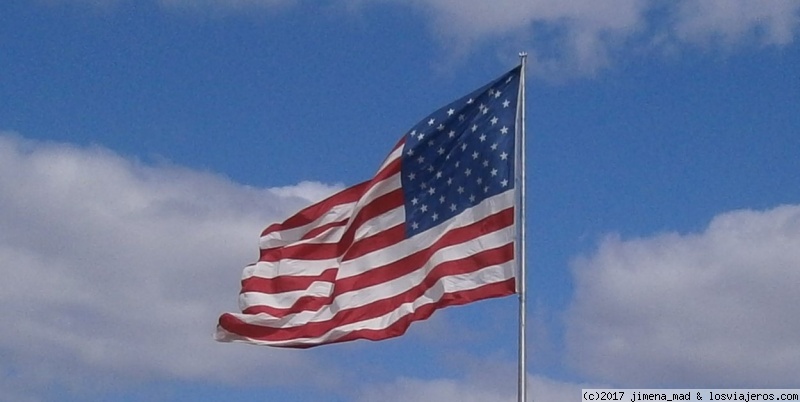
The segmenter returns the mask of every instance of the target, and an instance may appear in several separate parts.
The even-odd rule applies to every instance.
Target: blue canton
[[[514,188],[514,151],[520,68],[517,67],[491,83],[438,110],[421,121],[406,135],[401,164],[402,183],[406,217],[406,233],[409,237],[433,227],[478,204],[485,199]]]

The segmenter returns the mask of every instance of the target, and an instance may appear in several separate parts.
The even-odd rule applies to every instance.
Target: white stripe
[[[395,208],[364,222],[360,227],[355,230],[354,243],[360,240],[377,234],[401,224],[405,224],[405,209],[404,205],[400,205],[399,207]]]
[[[443,248],[437,251],[420,267],[404,276],[368,287],[347,292],[340,295],[317,311],[305,311],[287,316],[272,322],[260,324],[272,327],[288,327],[301,326],[309,322],[329,321],[338,311],[345,308],[355,308],[363,306],[401,294],[422,283],[434,267],[445,262],[461,259],[488,249],[492,249],[510,243],[513,238],[515,230],[512,225],[503,229],[487,234],[463,243]],[[241,295],[240,299],[247,302],[242,309],[253,306],[269,306],[281,308],[288,308],[300,297],[308,295],[302,291],[282,293],[280,300],[273,295],[256,292],[248,292]],[[316,294],[322,297],[331,296],[329,294]],[[291,296],[296,297],[292,302]],[[332,306],[336,306],[335,312]],[[283,303],[278,305],[272,303]]]
[[[440,301],[444,295],[479,288],[486,285],[505,281],[514,277],[514,260],[501,264],[487,267],[472,273],[444,277],[431,287],[421,296],[412,302],[399,305],[396,309],[382,316],[337,327],[320,337],[305,340],[320,343],[329,342],[356,330],[364,329],[381,330],[386,328],[406,316],[426,305]]]
[[[315,228],[334,222],[341,221],[350,217],[357,202],[355,202],[337,205],[330,209],[326,213],[315,220],[305,225],[299,227],[271,232],[261,237],[259,241],[259,245],[261,249],[266,249],[285,246],[299,240],[307,233]]]
[[[395,174],[379,182],[362,195],[359,200],[351,203],[337,205],[314,221],[308,224],[295,228],[272,232],[260,238],[260,249],[266,249],[298,244],[337,243],[346,229],[347,225],[333,227],[313,238],[301,240],[307,233],[318,227],[331,223],[353,218],[361,208],[370,203],[375,199],[396,190],[401,187],[400,174]]]
[[[337,259],[317,260],[304,260],[284,259],[277,262],[260,262],[246,268],[243,273],[243,280],[253,276],[268,278],[297,275],[302,276],[320,275],[324,271],[331,268],[338,268],[337,280],[362,274],[372,269],[386,265],[405,257],[411,253],[429,247],[451,230],[475,223],[474,214],[483,217],[513,206],[513,193],[509,191],[492,197],[471,208],[472,213],[462,213],[436,227],[393,245],[364,255],[352,260],[342,262]],[[464,248],[468,253],[460,253],[462,257],[451,257],[456,259],[512,241],[514,234],[507,235],[508,230],[514,230],[512,225],[499,231],[487,234],[469,241],[444,248],[435,253],[432,258],[438,258],[437,256],[456,246]],[[247,292],[251,305],[270,305],[267,297],[262,300],[255,296],[260,292]],[[494,242],[495,237],[509,239],[503,242]],[[337,305],[349,306],[349,304],[339,303],[337,298]],[[389,212],[393,214],[397,214],[396,209]],[[482,243],[482,239],[489,239]]]
[[[396,159],[401,158],[404,146],[405,145],[401,144],[394,149],[390,153],[386,158],[377,171],[379,172],[386,168],[386,167]]]
[[[333,283],[326,281],[316,281],[311,283],[307,289],[301,290],[270,294],[257,292],[246,292],[239,295],[239,306],[241,310],[254,306],[266,306],[276,308],[290,308],[299,298],[307,296],[316,297],[326,297],[330,295],[333,289]]]
[[[514,197],[512,191],[508,191],[486,199],[475,206],[466,210],[435,227],[392,245],[365,255],[354,260],[343,262],[337,278],[345,278],[358,275],[364,272],[366,267],[373,267],[382,266],[402,258],[413,251],[428,247],[434,243],[447,233],[455,229],[470,225],[476,221],[476,215],[480,219],[514,206]]]
[[[339,266],[338,257],[324,260],[307,260],[286,258],[276,262],[266,262],[262,261],[249,265],[243,270],[242,279],[246,279],[253,276],[268,278],[274,278],[280,276],[303,275],[318,275],[325,270]],[[368,220],[356,229],[355,239],[364,238],[400,224],[404,222],[404,210],[402,206]],[[316,237],[293,242],[291,245],[310,244],[337,243],[348,228],[348,226],[339,226],[328,229]],[[369,193],[374,193],[376,198],[399,188],[400,184],[399,175],[394,175],[376,185]],[[305,225],[303,231],[314,229]]]
[[[472,273],[450,276],[441,279],[421,296],[411,303],[404,303],[385,315],[337,327],[320,337],[312,338],[299,338],[283,341],[268,341],[253,339],[226,331],[219,327],[216,336],[217,340],[245,342],[264,345],[285,346],[312,345],[330,342],[342,337],[353,331],[364,329],[382,330],[425,305],[437,302],[446,294],[478,288],[488,284],[501,282],[514,277],[514,261],[484,268]],[[231,314],[236,318],[248,324],[262,326],[272,326],[269,316],[262,314]]]
[[[262,261],[248,266],[243,270],[242,281],[251,277],[258,277],[271,279],[283,276],[314,276],[319,275],[326,270],[332,268],[338,268],[339,264],[338,258],[330,258],[332,259],[316,260],[283,259],[276,262],[266,262]]]

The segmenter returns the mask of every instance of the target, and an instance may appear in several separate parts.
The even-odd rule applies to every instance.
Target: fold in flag
[[[260,260],[244,269],[239,300],[242,313],[227,313],[220,316],[215,337],[218,341],[237,341],[264,345],[299,348],[358,339],[379,340],[403,335],[412,322],[428,318],[436,309],[515,293],[514,245],[516,234],[514,213],[515,199],[515,148],[521,67],[517,67],[489,84],[438,110],[415,125],[396,145],[372,179],[346,189],[299,212],[282,223],[270,225],[260,236]]]

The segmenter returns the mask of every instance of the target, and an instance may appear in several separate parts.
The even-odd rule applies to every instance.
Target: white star
[[[450,108],[447,112],[448,117],[449,116],[452,116],[454,113],[454,109]]]
[[[465,190],[464,187],[460,186],[459,186],[457,190],[457,191],[459,194],[463,194]]]
[[[493,176],[497,176],[498,172],[498,169],[494,168],[496,169],[492,169],[490,173],[492,177]]]
[[[437,213],[433,213],[432,218],[433,221],[436,221],[438,219],[438,215]]]
[[[449,205],[451,206],[449,207],[452,212],[455,212],[457,208],[456,204],[452,203],[454,204]]]
[[[467,147],[467,144],[465,143],[463,143],[461,147],[462,151],[465,151]]]
[[[491,119],[491,124],[493,125],[497,124],[497,123],[499,119],[496,116]]]
[[[419,226],[417,222],[412,222],[412,226],[411,224],[413,230],[415,230],[419,228]]]
[[[461,114],[460,114],[458,118],[460,122],[461,121],[464,121],[465,119],[465,115]]]
[[[484,193],[487,193],[489,191],[489,187],[487,186],[485,186],[484,189]]]
[[[497,143],[493,143],[490,148],[493,150],[496,150],[498,148],[498,144]]]
[[[509,127],[503,126],[500,130],[501,134],[507,134],[509,129],[507,128]]]
[[[429,194],[432,195],[434,194],[436,190],[435,189],[434,187],[431,187],[428,191]]]
[[[510,103],[511,102],[507,99],[502,103],[504,108],[505,108],[509,107]]]
[[[452,184],[453,179],[452,178],[448,178],[447,180],[447,184],[449,185],[453,185]]]
[[[479,138],[480,141],[483,142],[486,140],[486,135],[484,134],[482,134]]]
[[[498,90],[494,93],[494,97],[497,98],[499,98],[501,96],[502,92]]]
[[[436,178],[439,179],[442,177],[442,172],[440,171],[439,170],[436,174]]]
[[[482,177],[481,179],[480,177],[476,180],[477,184],[482,184],[482,180],[483,182]]]
[[[501,160],[506,160],[508,156],[509,155],[505,152],[503,152],[502,154],[501,152],[500,158],[501,156]]]
[[[417,135],[417,139],[421,141],[424,137],[424,133],[420,133]]]
[[[413,181],[414,180],[416,176],[415,173],[411,172],[413,173],[409,173],[408,176],[407,176],[410,181]]]
[[[471,174],[471,168],[470,170],[469,168],[465,170],[465,174],[466,176],[470,176]]]
[[[408,157],[409,156],[413,156],[414,155],[414,151],[413,149],[409,149],[407,152]]]
[[[502,187],[507,187],[508,184],[508,180],[507,179],[503,179],[501,182]]]
[[[437,130],[439,131],[443,131],[445,127],[443,124],[439,124],[441,125],[437,126]]]
[[[472,104],[474,101],[474,99],[470,98],[467,102],[467,104]]]
[[[471,131],[473,132],[477,131],[478,127],[477,124],[475,124],[471,127]]]
[[[445,151],[443,147],[440,147],[437,151],[437,152],[439,155],[443,155]]]
[[[477,159],[479,155],[479,154],[476,150],[472,155],[473,159]]]
[[[441,196],[439,199],[440,203],[444,203],[445,201],[445,196]]]
[[[424,161],[425,160],[423,156],[419,156],[417,159],[418,163],[422,164]]]
[[[449,138],[454,138],[456,133],[454,130],[451,130],[448,134]]]
[[[484,167],[488,167],[489,166],[489,162],[488,160],[484,160],[482,164],[483,164]]]
[[[428,121],[428,125],[431,126],[435,123],[435,119],[433,118],[432,118]]]
[[[474,195],[470,195],[469,199],[471,203],[474,203],[476,198]]]
[[[418,200],[416,197],[411,200],[412,205],[417,205],[418,201]]]
[[[428,209],[426,204],[422,204],[420,209],[422,213],[427,212],[427,208]]]

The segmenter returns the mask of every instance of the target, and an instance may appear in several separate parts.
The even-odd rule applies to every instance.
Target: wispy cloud
[[[13,383],[0,383],[3,394],[37,395],[41,384],[85,390],[118,386],[123,381],[158,379],[210,380],[217,382],[235,382],[272,367],[271,375],[258,381],[291,382],[312,378],[330,382],[330,376],[313,357],[286,351],[217,344],[211,339],[217,315],[235,308],[241,269],[257,257],[257,237],[264,225],[335,189],[321,184],[305,182],[295,188],[257,189],[236,184],[220,176],[196,172],[173,166],[153,166],[127,159],[101,148],[80,148],[64,144],[33,142],[6,133],[0,135],[0,276],[0,316],[6,324],[0,327],[0,370],[14,379]]]
[[[800,206],[790,205],[763,211],[735,211],[717,216],[702,234],[665,234],[642,239],[622,240],[613,236],[606,239],[596,253],[577,262],[575,297],[567,318],[569,354],[575,367],[593,378],[630,386],[771,387],[796,386],[800,362],[800,341],[796,335],[800,330],[796,307],[800,302],[800,270],[797,263],[800,259]]]
[[[703,2],[691,1],[684,1],[677,5],[675,30],[677,37],[683,41],[706,44],[719,42],[725,45],[734,45],[740,42],[768,45],[784,45],[793,42],[800,26],[800,3],[793,0],[779,0],[764,2],[755,2],[744,0],[712,0]]]
[[[338,7],[352,11],[367,8],[379,8],[390,2],[416,9],[429,23],[431,35],[439,40],[446,53],[458,57],[471,54],[491,43],[498,54],[513,55],[520,49],[530,52],[531,69],[536,75],[558,79],[579,76],[590,76],[617,63],[622,51],[634,49],[641,55],[654,55],[699,46],[712,47],[729,51],[742,45],[755,46],[779,46],[794,42],[800,26],[800,3],[793,0],[774,0],[763,2],[744,0],[675,1],[643,0],[577,1],[549,0],[498,0],[494,1],[476,0],[346,0],[320,3],[296,0],[152,0],[167,10],[184,10],[244,13],[255,9],[279,10],[294,6],[307,8],[322,13],[330,13]],[[127,0],[51,0],[60,3],[78,3],[105,6]]]
[[[530,50],[533,71],[540,75],[562,78],[566,75],[591,75],[614,64],[616,55],[624,48],[634,48],[658,54],[665,47],[671,50],[689,45],[708,44],[723,44],[727,49],[740,44],[781,45],[793,42],[800,24],[800,3],[790,0],[767,2],[754,2],[745,0],[683,1],[664,2],[655,0],[574,1],[548,0],[529,1],[519,0],[504,0],[489,2],[478,0],[418,0],[404,4],[413,4],[429,16],[433,30],[447,46],[463,49],[482,44],[489,39],[505,41],[508,45]]]

